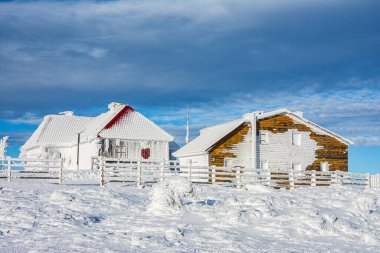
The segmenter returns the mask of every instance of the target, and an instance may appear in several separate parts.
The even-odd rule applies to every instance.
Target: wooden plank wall
[[[305,124],[297,123],[290,117],[285,115],[278,115],[273,117],[260,120],[258,122],[257,130],[264,130],[269,131],[273,133],[283,133],[292,129],[296,129],[299,131],[310,132],[310,138],[316,141],[318,146],[321,148],[317,150],[315,159],[313,163],[307,167],[307,170],[320,170],[320,162],[328,162],[332,171],[337,170],[344,171],[348,171],[348,146],[337,139],[328,135],[321,134],[314,131],[309,127]]]

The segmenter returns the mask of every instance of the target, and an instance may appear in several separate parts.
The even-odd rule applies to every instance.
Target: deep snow
[[[171,178],[164,182],[140,189],[133,185],[123,184],[107,185],[103,190],[97,185],[55,185],[44,183],[16,182],[1,182],[2,190],[0,194],[0,248],[2,252],[39,252],[43,251],[58,252],[327,252],[380,252],[380,191],[372,189],[366,190],[337,187],[322,187],[298,189],[293,191],[276,190],[263,186],[248,186],[241,189],[215,185],[191,185],[183,178]]]

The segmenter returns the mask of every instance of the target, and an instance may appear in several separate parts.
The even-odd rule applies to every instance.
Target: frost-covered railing
[[[368,187],[373,188],[380,188],[380,174],[375,174],[377,175],[370,175],[370,180],[369,182],[370,186]]]
[[[380,175],[361,174],[355,173],[336,171],[320,172],[322,171],[309,171],[295,172],[294,170],[284,169],[254,170],[242,167],[231,168],[221,167],[191,166],[180,166],[179,161],[150,160],[132,160],[112,158],[94,157],[92,160],[92,168],[91,173],[98,173],[100,185],[117,182],[132,182],[140,186],[146,183],[151,183],[163,181],[167,178],[175,175],[183,177],[194,183],[231,185],[239,187],[248,184],[262,184],[277,188],[295,189],[300,187],[315,186],[346,185],[359,188],[380,188]],[[64,177],[68,177],[72,174],[86,172],[83,170],[64,170],[62,159],[33,159],[13,158],[9,157],[4,160],[0,160],[0,177],[9,181],[20,179],[38,179],[63,183]]]
[[[8,157],[5,159],[0,160],[0,178],[6,178],[8,182],[18,179],[36,179],[53,180],[57,180],[58,183],[62,183],[63,177],[63,159],[40,159],[20,158],[16,158]]]
[[[100,185],[116,182],[136,182],[139,187],[145,183],[164,181],[166,177],[176,175],[185,177],[190,181],[194,183],[234,185],[238,187],[243,185],[256,183],[263,184],[277,188],[283,188],[292,189],[300,187],[313,186],[346,185],[359,188],[374,187],[379,187],[374,179],[375,175],[335,171],[321,172],[323,171],[307,171],[297,172],[287,169],[254,170],[241,167],[232,168],[220,167],[194,166],[190,165],[181,167],[178,161],[148,160],[131,160],[112,158],[104,158],[98,157],[96,162],[93,164],[99,171]]]

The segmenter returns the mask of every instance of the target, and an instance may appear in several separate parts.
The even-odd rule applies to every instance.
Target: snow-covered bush
[[[181,208],[185,202],[187,198],[191,198],[195,197],[195,192],[193,186],[187,179],[180,177],[171,177],[173,178],[168,178],[163,182],[154,185],[150,194],[151,203],[148,209],[151,213],[157,214],[169,212]]]

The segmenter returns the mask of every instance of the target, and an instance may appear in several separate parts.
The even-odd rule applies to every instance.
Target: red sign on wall
[[[144,159],[148,159],[150,156],[150,148],[146,148],[141,150],[141,155]]]

